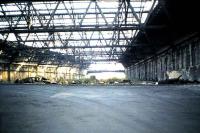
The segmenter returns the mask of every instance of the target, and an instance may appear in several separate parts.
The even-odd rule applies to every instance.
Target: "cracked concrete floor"
[[[200,133],[200,86],[196,85],[185,85],[153,86],[72,86],[50,85],[0,85],[0,132],[5,133]]]

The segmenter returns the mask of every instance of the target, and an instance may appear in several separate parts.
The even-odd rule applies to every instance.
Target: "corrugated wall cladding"
[[[164,80],[167,78],[166,73],[168,71],[177,70],[175,71],[180,71],[182,74],[182,78],[186,80],[196,81],[194,80],[200,81],[200,38],[196,36],[189,39],[183,41],[159,54],[158,55],[134,64],[126,69],[127,78],[131,80],[142,80],[157,81]]]

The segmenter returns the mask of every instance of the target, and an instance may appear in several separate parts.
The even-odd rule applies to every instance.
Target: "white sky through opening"
[[[104,62],[106,63],[101,63],[91,64],[88,69],[88,71],[112,71],[125,70],[124,66],[120,63],[114,62]],[[124,75],[126,74],[122,72],[103,72],[99,73],[90,73],[85,77],[90,78],[90,76],[94,76],[97,78],[95,79],[102,80],[100,79],[106,80],[104,79],[119,78],[123,79],[127,76]]]
[[[107,63],[99,63],[91,64],[88,69],[89,70],[124,70],[123,64],[114,62],[109,62]],[[98,1],[98,5],[107,9],[102,10],[102,12],[108,12],[117,11],[118,6],[118,2],[115,2],[118,0],[101,0],[103,1]],[[77,13],[85,12],[87,7],[89,3],[88,1],[75,1],[72,5],[68,2],[65,2],[67,8],[70,9],[73,4],[73,7],[78,10],[74,10],[76,14]],[[118,72],[114,73],[114,72],[110,73],[111,72],[107,73],[92,73],[87,76],[95,75],[97,79],[104,79],[108,78],[117,77],[125,78],[125,74],[120,72],[121,73]],[[59,37],[63,40],[67,40],[67,39],[70,35],[70,33],[60,32],[58,37],[57,32],[55,35],[54,41],[48,43],[49,47],[57,46],[58,47],[63,45],[59,39]],[[47,11],[42,10],[47,8],[50,9],[54,9],[56,5],[56,3],[49,5],[51,4],[46,4],[46,7],[43,3],[39,2],[35,2],[34,5],[38,13],[38,14],[49,13],[47,9]],[[143,10],[145,11],[149,11],[152,5],[153,1],[153,0],[148,1],[143,3],[139,2],[132,2],[132,6],[135,7],[143,6]],[[37,37],[35,34],[30,34],[27,39],[30,40],[37,40],[38,38],[42,40],[47,38],[49,34],[47,33],[38,33]],[[67,21],[60,21],[60,19],[58,15],[57,19],[51,21],[56,23],[54,24],[57,25],[67,25],[65,26],[73,25],[71,20],[70,22],[70,20],[69,16],[65,16]],[[96,23],[95,16],[96,15],[89,14],[91,15],[86,15],[86,17],[83,22],[83,25],[88,25],[86,24],[92,25]],[[16,6],[11,4],[9,8],[10,9],[4,8],[5,12],[7,10],[16,10],[16,12],[11,12],[7,15],[13,15],[22,14]],[[36,43],[29,42],[25,42],[25,45],[29,46],[38,47],[44,47],[44,44],[40,42],[34,42]],[[95,40],[91,41],[90,46],[94,46],[99,45],[103,46],[108,45],[103,41],[98,41]],[[72,49],[65,50],[63,49],[51,49],[51,51],[73,54],[73,53]],[[69,42],[68,46],[83,46],[86,44],[82,42],[76,42],[72,41],[70,42]],[[124,33],[127,38],[131,38],[135,31],[131,30],[129,30],[124,32]],[[102,32],[105,38],[112,38],[112,32],[108,31],[106,31]],[[10,33],[7,39],[9,41],[18,41],[13,33]],[[60,3],[59,8],[61,10],[57,10],[56,13],[66,13],[65,7],[61,4]],[[107,13],[107,15],[105,15],[109,24],[111,24],[113,20],[114,14],[110,15],[110,17]],[[81,39],[80,36],[81,33],[75,32],[77,33],[73,33],[73,35],[70,39]],[[143,13],[141,16],[141,23],[144,23],[146,19],[147,15],[147,13]],[[39,20],[37,19],[33,19],[33,26],[40,26]],[[88,55],[88,56],[84,58],[102,59],[101,58],[100,56]],[[0,23],[0,27],[9,27],[7,22],[6,21]],[[128,18],[126,23],[131,24],[135,22],[136,21],[132,18]],[[25,40],[27,36],[27,32],[23,34],[18,34],[21,36],[22,40]],[[89,8],[88,12],[95,12],[94,4],[92,4],[90,10]],[[99,24],[105,24],[104,20],[100,14]],[[82,51],[89,54],[91,49],[79,49]],[[121,45],[126,45],[126,42],[127,41],[123,40],[118,42]],[[21,21],[18,23],[22,26],[26,25],[26,21]],[[86,35],[89,39],[92,34],[92,32],[87,32]],[[99,38],[99,34],[98,33],[94,33],[93,38]],[[78,15],[75,24],[79,24],[80,19]],[[94,51],[100,51],[103,49],[98,48],[94,49],[92,50]],[[120,48],[116,48],[116,51],[120,52]],[[110,48],[105,49],[108,53],[110,49]],[[139,11],[139,8],[135,8],[135,11]],[[4,15],[1,12],[0,15]],[[3,35],[1,38],[5,38]],[[113,9],[108,9],[111,8]],[[94,57],[89,57],[92,56]]]

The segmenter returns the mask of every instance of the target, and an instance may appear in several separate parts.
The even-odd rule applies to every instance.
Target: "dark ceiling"
[[[158,25],[163,26],[163,28],[153,29],[145,29],[140,31],[136,37],[132,42],[133,44],[138,43],[144,43],[148,45],[141,47],[136,47],[127,49],[126,53],[122,56],[122,63],[126,66],[128,66],[139,61],[139,60],[144,59],[150,56],[152,56],[163,47],[171,45],[173,45],[175,41],[181,38],[182,37],[189,35],[193,33],[198,33],[198,28],[199,22],[198,18],[199,14],[197,10],[198,9],[197,4],[198,6],[197,2],[190,1],[170,0],[159,0],[159,2],[157,6],[151,14],[145,26],[154,25]]]

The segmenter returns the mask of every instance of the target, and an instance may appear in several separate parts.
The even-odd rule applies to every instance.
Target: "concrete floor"
[[[48,85],[0,85],[0,132],[5,133],[200,133],[200,86],[196,85],[174,86],[70,86]]]

